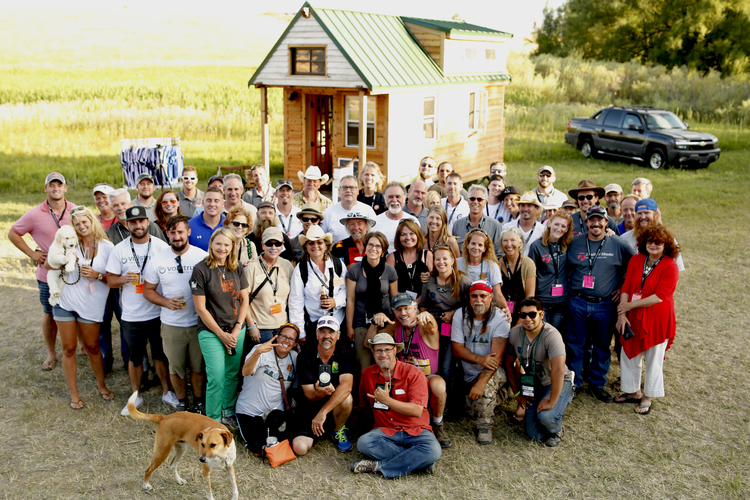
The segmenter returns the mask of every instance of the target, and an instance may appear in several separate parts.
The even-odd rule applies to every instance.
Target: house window
[[[345,104],[346,124],[346,147],[359,147],[359,130],[360,108],[360,98],[357,96],[347,96]],[[376,104],[377,100],[376,97],[367,96],[367,115],[366,120],[367,124],[366,139],[366,148],[375,149],[375,143]]]
[[[436,102],[436,97],[434,96],[424,97],[423,114],[423,127],[425,139],[435,139],[437,134],[436,127],[437,129]]]
[[[297,75],[326,75],[326,50],[324,47],[316,48],[291,48],[292,74]]]
[[[484,91],[479,91],[469,93],[469,114],[468,119],[469,131],[470,133],[485,132],[487,101],[487,93]]]

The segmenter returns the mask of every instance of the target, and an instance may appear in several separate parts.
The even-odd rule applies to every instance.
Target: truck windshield
[[[650,113],[645,115],[647,126],[650,130],[669,129],[685,129],[687,128],[683,122],[674,114],[670,112],[663,112],[661,113]]]

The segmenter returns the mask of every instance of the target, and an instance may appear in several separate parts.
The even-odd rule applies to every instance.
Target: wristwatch
[[[242,322],[235,322],[237,323],[235,324],[240,326],[240,329],[242,329],[244,325]]]
[[[102,273],[99,273],[97,277],[98,282],[103,280],[103,276]]]

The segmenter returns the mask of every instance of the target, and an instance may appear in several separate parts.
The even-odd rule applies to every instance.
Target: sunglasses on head
[[[266,242],[264,242],[264,245],[271,247],[279,247],[283,246],[283,242],[282,242],[275,240],[270,240]]]
[[[306,217],[302,216],[304,217],[300,217],[300,219],[302,222],[313,223],[317,222],[319,219],[316,217]]]
[[[246,229],[250,227],[249,224],[236,221],[231,221],[231,224],[235,227],[241,227]]]
[[[519,312],[518,315],[520,319],[526,319],[527,317],[531,319],[535,319],[537,317],[538,313],[537,311],[532,311],[530,312]]]
[[[595,196],[590,194],[588,195],[580,195],[576,198],[580,201],[587,200],[592,200],[594,197]]]
[[[161,204],[165,206],[171,204],[173,205],[178,203],[179,202],[175,199],[171,199],[173,200],[162,200]]]

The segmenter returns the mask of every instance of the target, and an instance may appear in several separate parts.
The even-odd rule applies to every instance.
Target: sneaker
[[[353,461],[350,467],[351,472],[356,474],[363,473],[373,473],[377,471],[377,462],[373,460],[365,459],[358,459]]]
[[[488,445],[492,443],[492,428],[478,428],[477,440],[480,445]]]
[[[596,398],[604,403],[612,403],[613,399],[612,395],[603,388],[601,389],[592,389],[591,392]]]
[[[201,400],[194,403],[193,412],[200,415],[206,415],[205,405],[205,401]]]
[[[562,426],[559,432],[550,434],[544,439],[543,443],[548,447],[557,447],[561,442],[563,434],[563,430]]]
[[[188,411],[188,406],[187,399],[183,401],[179,401],[177,407],[176,405],[176,410],[179,412],[183,412]]]
[[[451,440],[443,428],[443,423],[437,424],[432,423],[432,426],[434,434],[437,440],[442,448],[449,448],[452,444]]]
[[[162,397],[162,402],[175,408],[177,408],[180,403],[179,400],[173,391],[170,390],[165,394]]]
[[[144,401],[142,397],[140,396],[139,395],[136,399],[135,404],[135,408],[139,408],[143,405]],[[122,417],[123,416],[130,416],[130,415],[127,404],[126,405],[121,412]]]
[[[340,452],[347,452],[353,450],[353,445],[349,439],[347,433],[347,429],[345,425],[338,431],[335,431],[333,437],[336,442],[337,440],[337,447]]]
[[[238,427],[237,420],[235,415],[230,415],[232,416],[222,416],[221,421],[221,423],[228,427],[231,430],[236,430]]]

